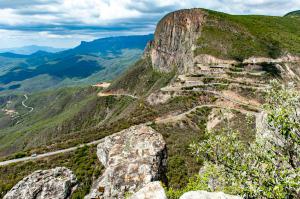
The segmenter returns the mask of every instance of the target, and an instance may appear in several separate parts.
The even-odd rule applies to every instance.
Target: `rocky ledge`
[[[75,175],[69,169],[62,167],[56,167],[58,168],[47,170],[39,170],[26,177],[16,184],[4,197],[4,199],[46,199],[44,198],[52,199],[50,198],[57,199],[65,199],[69,198],[69,197],[76,187],[77,181]]]
[[[85,198],[123,198],[128,193],[133,193],[143,187],[150,182],[158,180],[165,181],[164,172],[165,174],[167,154],[165,141],[161,135],[153,129],[145,125],[138,125],[122,131],[116,134],[104,138],[101,143],[98,144],[97,149],[97,155],[102,164],[105,166],[105,170],[103,174],[93,186],[91,193]]]

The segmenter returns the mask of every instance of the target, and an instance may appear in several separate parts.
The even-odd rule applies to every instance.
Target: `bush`
[[[300,179],[300,155],[299,151],[300,147],[300,119],[298,116],[300,101],[300,96],[296,90],[291,86],[285,87],[274,80],[267,96],[267,102],[264,106],[267,117],[267,124],[268,128],[264,129],[268,136],[263,136],[257,135],[256,140],[251,143],[241,141],[239,132],[230,129],[226,129],[221,132],[207,132],[205,141],[192,143],[190,148],[198,161],[204,161],[204,167],[200,170],[201,174],[191,178],[185,189],[179,190],[168,189],[168,195],[172,198],[177,198],[184,192],[192,190],[223,191],[232,194],[241,195],[246,198],[298,198],[300,191],[300,187],[299,183]]]

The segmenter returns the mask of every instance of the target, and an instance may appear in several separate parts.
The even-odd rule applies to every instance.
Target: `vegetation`
[[[8,120],[6,124],[2,124],[2,127],[0,131],[0,151],[4,155],[24,149],[37,146],[44,144],[55,137],[60,137],[62,134],[70,132],[60,126],[80,113],[81,109],[85,109],[85,106],[91,101],[96,98],[96,95],[99,90],[91,87],[80,88],[80,87],[73,88],[66,88],[37,93],[27,96],[30,98],[25,102],[29,106],[34,107],[34,109],[29,115],[27,108],[23,107],[21,102],[25,99],[23,95],[19,95],[16,97],[6,99],[3,103],[6,104],[6,100],[10,99],[11,103],[9,104],[9,108],[18,111],[20,116],[12,121]],[[69,130],[71,130],[72,126],[69,126]]]
[[[197,162],[190,152],[189,146],[192,141],[201,141],[203,138],[206,126],[207,119],[211,109],[209,108],[200,108],[190,117],[189,121],[182,121],[182,125],[170,124],[161,124],[153,125],[153,129],[154,128],[163,135],[164,138],[168,147],[168,166],[167,170],[168,186],[177,189],[184,187],[190,177],[194,175],[200,170],[201,164]]]
[[[79,183],[77,190],[72,194],[72,199],[76,199],[83,198],[89,191],[93,180],[97,179],[100,175],[103,168],[98,159],[96,155],[96,147],[90,147],[86,146],[76,150],[76,151],[58,155],[36,161],[13,164],[6,166],[0,167],[1,178],[0,179],[0,196],[1,198],[20,180],[33,172],[37,170],[42,170],[49,169],[57,167],[66,167],[72,170],[76,176]]]
[[[140,60],[132,67],[127,71],[119,78],[115,81],[113,83],[109,89],[111,91],[115,90],[116,91],[120,90],[123,91],[137,95],[143,95],[148,94],[152,91],[156,90],[166,85],[174,76],[174,72],[167,74],[169,73],[164,73],[157,71],[153,69],[152,64],[150,58],[146,58]]]
[[[245,16],[237,15],[231,15],[214,11],[206,10],[207,14],[205,23],[200,37],[197,43],[198,47],[195,51],[195,55],[204,54],[209,54],[220,58],[229,59],[243,60],[252,56],[260,56],[276,58],[288,52],[294,54],[300,55],[300,40],[299,36],[300,34],[299,19],[298,18],[246,15]]]
[[[286,17],[299,17],[300,15],[300,10],[296,10],[298,11],[294,11],[289,13],[284,16]]]
[[[300,171],[299,167],[300,153],[299,147],[300,143],[300,123],[298,115],[298,110],[300,103],[300,96],[298,92],[292,88],[286,88],[277,82],[273,80],[272,87],[268,92],[267,102],[264,107],[267,114],[267,122],[268,128],[263,130],[268,132],[268,136],[258,136],[254,142],[245,142],[240,139],[240,133],[230,129],[225,129],[221,132],[207,132],[204,140],[200,142],[195,142],[190,146],[193,153],[196,157],[198,161],[204,162],[204,165],[200,171],[201,174],[191,177],[186,187],[180,190],[169,189],[168,194],[170,198],[178,198],[184,192],[194,190],[222,191],[233,194],[241,195],[247,198],[297,198],[300,191],[300,187],[299,183],[300,177]]]

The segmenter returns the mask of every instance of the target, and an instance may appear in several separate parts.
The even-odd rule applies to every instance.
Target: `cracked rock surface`
[[[34,172],[17,183],[4,197],[4,199],[61,199],[65,199],[69,198],[69,197],[76,187],[77,181],[75,176],[72,171],[64,167],[58,167],[53,169],[47,170],[39,170]]]
[[[166,145],[163,136],[150,127],[145,125],[138,125],[104,138],[102,142],[97,145],[97,155],[102,164],[105,166],[105,170],[103,174],[94,185],[90,194],[84,198],[123,198],[128,193],[134,193],[152,181],[160,180],[164,181],[164,176],[167,158]]]

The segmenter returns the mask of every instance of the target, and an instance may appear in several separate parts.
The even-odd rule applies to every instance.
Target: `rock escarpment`
[[[150,42],[146,48],[145,56],[151,56],[152,63],[155,68],[161,71],[170,72],[174,67],[174,66],[178,67],[178,71],[181,73],[185,72],[194,65],[193,56],[193,51],[195,48],[196,41],[199,36],[201,31],[201,27],[205,20],[205,11],[198,9],[191,9],[189,10],[182,10],[171,13],[165,16],[158,24],[155,32],[155,36],[154,40]]]
[[[4,199],[48,199],[52,198],[59,199],[65,199],[69,198],[69,197],[76,187],[77,181],[75,175],[69,169],[62,167],[56,167],[58,168],[47,170],[42,170],[36,171],[30,175],[26,177],[14,186],[4,197]]]
[[[164,180],[164,175],[165,171],[167,154],[166,151],[166,145],[162,136],[153,129],[145,125],[138,125],[122,131],[116,134],[104,138],[101,143],[98,144],[97,149],[97,156],[101,162],[106,168],[103,174],[94,185],[92,191],[86,198],[123,198],[126,193],[133,193],[152,181],[160,180]]]

